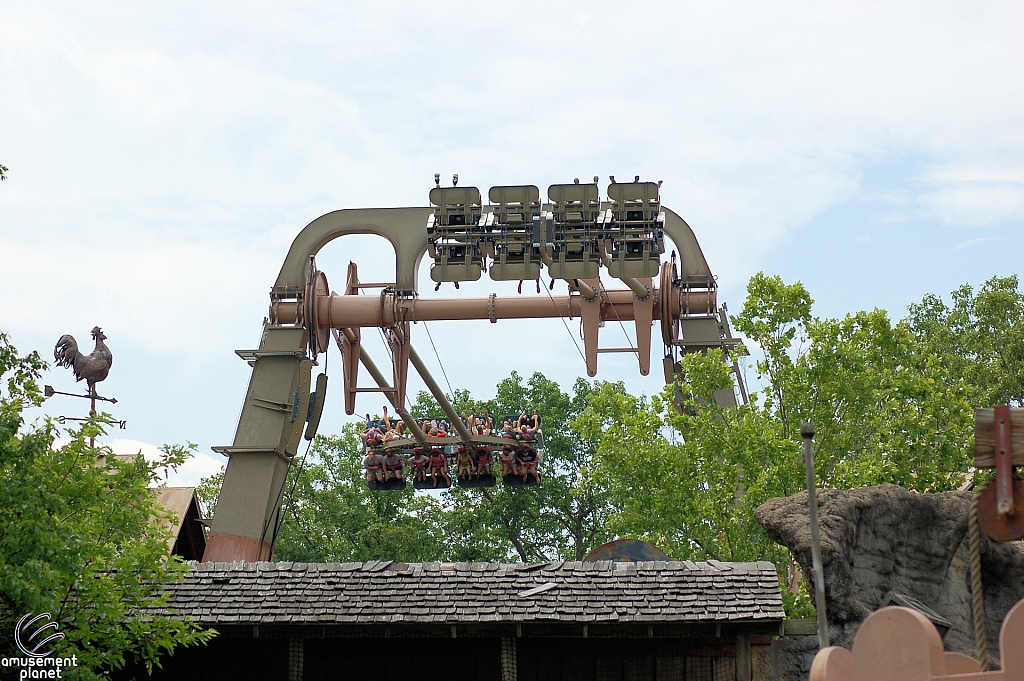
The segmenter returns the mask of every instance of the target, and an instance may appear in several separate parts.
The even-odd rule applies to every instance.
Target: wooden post
[[[745,634],[737,635],[736,644],[736,661],[737,681],[752,681],[752,660],[749,635]]]
[[[288,681],[302,681],[303,677],[304,655],[304,640],[300,637],[291,637],[289,640],[288,657]]]

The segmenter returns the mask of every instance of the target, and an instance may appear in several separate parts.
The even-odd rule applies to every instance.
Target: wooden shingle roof
[[[524,623],[531,622],[620,623],[781,621],[784,616],[777,571],[772,563],[672,562],[560,562],[529,564],[473,563],[404,563],[374,561],[362,563],[192,563],[193,569],[182,583],[169,586],[171,610],[205,625],[233,624]]]

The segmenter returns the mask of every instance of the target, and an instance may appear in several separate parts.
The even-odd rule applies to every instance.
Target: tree
[[[963,381],[969,391],[972,407],[988,407],[998,404],[1024,405],[1024,292],[1020,291],[1018,276],[991,277],[976,294],[970,285],[964,285],[952,293],[952,307],[946,306],[938,296],[928,294],[920,304],[911,305],[908,323],[916,338],[947,367],[952,375]]]
[[[799,462],[783,433],[782,422],[756,404],[727,409],[714,404],[714,391],[731,387],[732,375],[719,350],[711,350],[707,355],[691,354],[681,359],[687,381],[681,388],[686,397],[681,414],[672,409],[673,386],[648,401],[605,383],[594,393],[576,425],[585,436],[597,442],[597,470],[615,502],[616,511],[609,520],[611,533],[651,541],[675,559],[738,561],[771,560],[789,570],[784,549],[771,542],[753,518],[753,509],[768,499],[799,491]],[[665,435],[664,428],[671,428],[683,435],[674,445]]]
[[[761,389],[752,393],[750,404],[726,410],[713,403],[714,390],[733,388],[733,378],[719,350],[682,357],[684,380],[678,391],[686,396],[681,414],[670,408],[674,388],[648,401],[605,386],[593,394],[575,426],[597,446],[596,467],[603,483],[610,489],[616,511],[609,520],[613,533],[649,539],[676,558],[774,561],[790,586],[795,586],[795,566],[790,555],[769,540],[752,515],[757,506],[773,497],[790,495],[804,488],[798,425],[807,419],[816,425],[815,449],[819,484],[843,489],[891,482],[917,491],[944,491],[960,486],[971,463],[972,399],[985,391],[969,384],[970,376],[983,379],[992,359],[985,348],[998,348],[1012,362],[1017,323],[994,324],[1009,315],[979,310],[1019,310],[1006,282],[986,286],[995,302],[988,306],[975,301],[960,336],[974,353],[944,348],[939,326],[956,315],[932,303],[919,318],[934,322],[929,326],[912,318],[893,323],[883,310],[861,312],[838,319],[813,318],[811,296],[800,283],[786,285],[780,278],[758,274],[749,281],[747,302],[733,324],[762,355],[755,364]],[[807,612],[808,603],[787,592],[789,613]],[[668,427],[680,435],[674,444],[664,436]],[[981,339],[977,328],[986,328],[997,337]]]
[[[355,424],[348,424],[340,436],[318,436],[305,461],[292,470],[288,483],[289,487],[282,507],[283,519],[276,547],[278,557],[285,560],[304,561],[362,561],[384,559],[412,562],[436,560],[443,551],[437,515],[442,513],[436,498],[426,495],[415,495],[411,486],[402,491],[372,492],[368,489],[361,466],[364,453]]]
[[[41,405],[43,398],[36,381],[45,365],[36,353],[21,357],[5,335],[0,332],[0,375],[8,380],[0,395],[0,631],[9,632],[24,613],[51,613],[66,637],[57,643],[59,656],[77,656],[80,665],[65,672],[86,679],[105,678],[105,670],[122,667],[129,658],[150,668],[177,646],[204,643],[215,634],[184,620],[139,613],[143,606],[163,606],[167,600],[161,586],[181,578],[189,567],[169,554],[169,533],[159,522],[167,516],[148,489],[164,468],[180,465],[189,453],[189,447],[165,446],[160,461],[148,462],[139,456],[127,462],[114,458],[109,449],[88,447],[89,438],[102,434],[103,414],[70,431],[71,442],[55,447],[57,428],[51,419],[26,424],[23,410]],[[6,648],[1,655],[18,654]]]
[[[503,417],[537,411],[541,415],[544,440],[543,484],[539,487],[465,489],[454,487],[443,494],[450,509],[445,518],[450,539],[449,553],[454,559],[471,560],[517,559],[523,561],[559,559],[578,560],[609,538],[605,523],[611,511],[611,498],[593,476],[594,445],[572,427],[573,419],[585,408],[592,386],[581,378],[575,382],[571,396],[540,373],[535,373],[526,381],[515,371],[497,384],[495,398],[485,401],[474,401],[467,392],[457,390],[453,405],[460,414],[474,408],[481,415],[485,408],[499,424]],[[442,415],[440,408],[428,394],[420,392],[411,412],[418,417]]]
[[[803,421],[813,421],[817,430],[815,445],[820,479],[827,485],[842,488],[891,483],[919,491],[944,491],[961,485],[971,460],[972,415],[968,386],[933,349],[916,338],[907,319],[892,323],[884,310],[861,312],[838,319],[811,318],[811,298],[800,283],[785,285],[780,278],[759,274],[752,277],[743,311],[734,321],[737,328],[764,353],[756,365],[760,379],[765,380],[763,408],[781,423],[783,436],[797,442],[796,426]]]

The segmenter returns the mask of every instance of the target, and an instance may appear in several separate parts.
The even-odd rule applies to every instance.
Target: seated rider
[[[366,473],[366,478],[368,482],[375,480],[380,481],[384,481],[384,457],[377,451],[370,449],[367,453],[363,460],[363,467]]]
[[[448,471],[447,462],[444,453],[438,446],[431,449],[429,460],[429,470],[434,482],[434,487],[437,487],[439,475],[444,477],[450,487],[451,481]]]
[[[429,460],[421,447],[415,447],[409,460],[413,470],[414,479],[418,481],[424,481]]]
[[[367,447],[373,447],[381,444],[383,438],[383,434],[376,423],[371,423],[366,430],[365,430],[359,435]]]
[[[472,452],[468,450],[465,446],[459,445],[456,459],[458,476],[467,480],[471,479],[475,470]]]
[[[383,461],[385,472],[385,482],[393,477],[399,480],[405,480],[403,470],[405,463],[405,459],[401,456],[392,448],[387,448]]]
[[[385,429],[381,438],[384,443],[401,438],[404,424],[401,420],[396,421],[393,425],[388,417],[387,407],[383,406],[383,417],[382,419]]]
[[[442,420],[436,419],[432,419],[429,421],[425,421],[423,430],[428,437],[447,437],[447,430],[445,426],[445,422]]]
[[[515,448],[511,445],[507,444],[502,446],[502,451],[499,457],[501,468],[501,472],[502,476],[514,474],[518,474],[516,463],[516,457]]]
[[[536,451],[528,442],[523,442],[520,450],[516,458],[524,482],[526,482],[528,474],[532,474],[539,485],[540,479],[537,467],[538,456]]]
[[[476,450],[476,468],[478,476],[488,475],[492,475],[491,464],[491,455],[490,448],[485,445],[477,445]]]

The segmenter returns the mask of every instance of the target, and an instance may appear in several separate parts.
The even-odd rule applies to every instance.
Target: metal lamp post
[[[815,600],[818,622],[818,635],[819,647],[823,649],[830,646],[826,606],[818,514],[816,494],[816,481],[814,465],[813,440],[815,429],[811,422],[804,422],[799,429],[804,441],[804,460],[806,472],[812,548],[812,561],[815,585]]]

